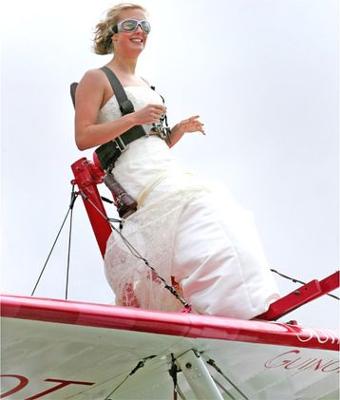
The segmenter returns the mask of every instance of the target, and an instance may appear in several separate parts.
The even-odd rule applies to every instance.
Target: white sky
[[[147,49],[140,60],[139,73],[153,83],[166,99],[171,125],[198,112],[205,124],[207,136],[189,134],[173,149],[179,162],[206,178],[225,183],[242,205],[254,212],[270,265],[285,273],[306,281],[322,278],[335,271],[339,263],[339,183],[338,30],[338,1],[333,0],[146,0],[141,3],[149,9],[152,28]],[[81,0],[64,1],[21,0],[8,2],[3,10],[2,95],[2,229],[3,245],[2,292],[29,296],[68,207],[72,175],[69,165],[81,157],[92,158],[92,151],[78,152],[73,137],[73,109],[69,95],[69,84],[80,79],[86,70],[104,65],[110,58],[91,53],[91,42],[94,26],[113,2],[105,0]],[[79,197],[74,214],[73,243],[69,295],[70,299],[107,303],[113,301],[111,290],[105,280],[100,253]],[[67,230],[65,230],[36,294],[40,296],[63,298],[66,264]],[[308,326],[335,328],[338,322],[336,300],[324,298],[286,317]],[[296,286],[277,277],[283,295],[293,290]]]

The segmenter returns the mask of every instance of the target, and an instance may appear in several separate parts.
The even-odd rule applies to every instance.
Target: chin
[[[128,52],[129,56],[138,56],[144,49],[144,45],[143,47],[131,49]]]

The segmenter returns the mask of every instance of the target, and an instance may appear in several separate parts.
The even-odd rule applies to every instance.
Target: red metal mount
[[[338,271],[320,281],[314,280],[302,286],[291,293],[279,299],[270,305],[268,311],[256,317],[256,319],[267,320],[276,320],[303,305],[338,288],[339,288],[339,280],[340,272]]]
[[[110,224],[105,218],[107,218],[106,212],[101,198],[98,191],[97,185],[103,182],[104,172],[96,165],[85,158],[82,158],[71,165],[71,166],[75,179],[71,181],[78,186],[81,195],[92,227],[102,255],[104,257],[107,242],[112,230]]]

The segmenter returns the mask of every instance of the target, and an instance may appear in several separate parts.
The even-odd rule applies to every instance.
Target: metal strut
[[[235,383],[231,381],[231,379],[225,375],[225,373],[221,370],[213,359],[208,359],[210,360],[205,361],[214,368],[229,384],[237,393],[245,400],[250,400],[245,393],[243,393]],[[227,389],[222,386],[221,386],[226,393],[227,393],[230,398],[235,399],[235,398]],[[217,382],[216,382],[216,383],[220,384]]]
[[[209,372],[205,363],[200,356],[200,355],[193,350],[189,350],[189,351],[180,356],[176,360],[182,371],[188,383],[195,395],[198,400],[224,400],[216,384],[209,373]]]
[[[177,393],[182,400],[186,400],[186,398],[180,388],[178,384],[178,379],[177,374],[181,371],[178,367],[176,363],[176,360],[173,353],[171,353],[171,366],[169,370],[168,371],[173,381],[173,400],[178,400],[178,398]]]

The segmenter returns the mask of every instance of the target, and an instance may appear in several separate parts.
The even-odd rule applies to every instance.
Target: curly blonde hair
[[[97,54],[104,55],[108,54],[113,53],[113,47],[111,38],[113,33],[112,31],[112,27],[117,24],[120,15],[122,11],[132,9],[139,9],[146,13],[148,11],[143,7],[139,5],[131,3],[120,3],[109,9],[104,20],[100,21],[96,26],[95,34],[94,39],[94,52]]]

